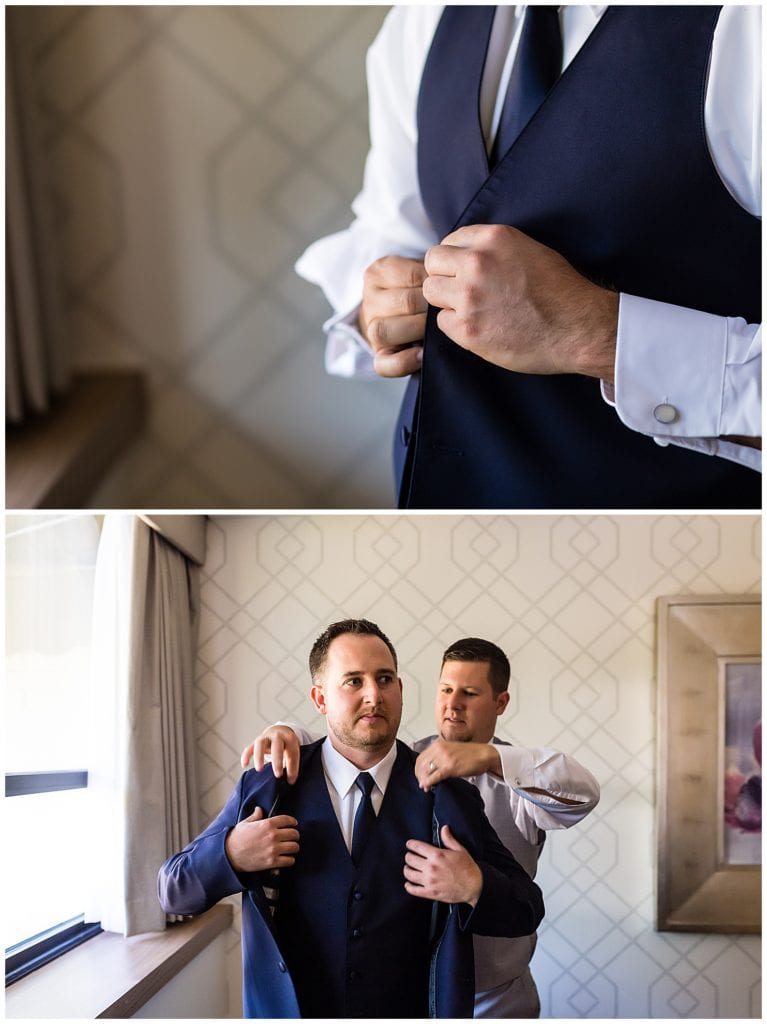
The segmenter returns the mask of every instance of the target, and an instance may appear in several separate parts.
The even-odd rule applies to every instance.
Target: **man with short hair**
[[[220,815],[201,835],[162,866],[159,877],[159,899],[168,913],[198,914],[227,895],[243,893],[244,1008],[248,1017],[465,1017],[471,1013],[474,987],[471,933],[518,935],[535,928],[544,914],[540,891],[502,845],[484,815],[476,791],[459,780],[449,780],[430,793],[417,785],[414,753],[395,739],[402,712],[402,689],[393,645],[376,625],[366,620],[347,620],[331,625],[316,641],[310,656],[312,702],[327,721],[328,737],[301,748],[295,785],[284,787],[270,770],[246,771]]]
[[[571,757],[552,749],[513,746],[493,737],[497,719],[509,705],[510,665],[504,652],[492,642],[477,638],[465,638],[450,645],[444,654],[435,703],[437,734],[414,743],[414,749],[419,752],[415,767],[419,785],[427,791],[445,779],[465,778],[476,786],[483,799],[487,816],[505,846],[533,879],[547,830],[571,827],[586,816],[599,801],[599,787],[591,773]],[[529,967],[537,940],[534,931],[527,935],[511,938],[475,936],[475,1017],[536,1017],[540,1013],[540,1001]],[[270,753],[275,772],[294,782],[298,771],[298,737],[289,724],[267,728],[256,741],[243,751],[243,765],[253,757],[256,767],[263,767],[265,756]],[[299,730],[302,743],[310,738],[306,732]]]

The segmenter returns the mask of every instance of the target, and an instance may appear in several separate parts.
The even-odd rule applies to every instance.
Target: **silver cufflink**
[[[663,424],[670,424],[674,422],[678,419],[678,411],[673,405],[667,404],[660,404],[654,408],[653,413],[654,418],[659,422]]]

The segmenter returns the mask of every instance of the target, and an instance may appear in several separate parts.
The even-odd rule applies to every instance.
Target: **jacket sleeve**
[[[461,836],[453,830],[460,842],[471,851],[482,872],[483,886],[478,902],[473,909],[467,903],[457,906],[460,927],[475,934],[511,937],[529,935],[535,932],[544,915],[543,893],[502,843],[485,815],[481,797],[474,787],[459,780],[452,780],[461,783],[462,795],[468,814],[469,829],[467,835]]]
[[[158,877],[158,897],[163,908],[168,914],[191,915],[202,913],[226,896],[241,892],[248,887],[246,879],[235,871],[227,858],[224,845],[228,832],[240,819],[243,800],[243,785],[246,778],[244,774],[222,811],[206,829],[180,852],[169,858],[160,869]]]

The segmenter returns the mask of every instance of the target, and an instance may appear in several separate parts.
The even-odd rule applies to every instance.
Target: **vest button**
[[[356,939],[357,938],[359,938],[362,934],[362,929],[360,928],[354,928],[352,931],[352,937]]]
[[[355,980],[358,976],[358,972],[351,970],[348,976],[350,980]]]
[[[358,890],[353,891],[353,899],[357,901],[364,899],[364,894]]]

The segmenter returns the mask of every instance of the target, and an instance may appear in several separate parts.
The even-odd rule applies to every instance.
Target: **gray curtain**
[[[163,928],[165,916],[155,897],[158,866],[172,853],[182,848],[197,833],[197,797],[192,710],[194,671],[199,610],[199,570],[181,552],[140,521],[135,522],[135,553],[130,676],[131,688],[129,707],[127,818],[126,843],[126,935]]]
[[[52,216],[48,184],[45,177],[45,157],[34,86],[34,43],[30,29],[36,13],[34,8],[6,7],[6,229],[6,420],[12,423],[21,423],[31,413],[46,413],[54,397],[67,389],[71,374],[69,352],[64,330],[61,276],[55,258],[51,228]]]
[[[105,930],[129,935],[165,929],[166,917],[157,900],[156,883],[159,866],[172,853],[183,847],[198,832],[193,710],[194,676],[199,614],[199,566],[138,517],[109,513],[104,520],[96,574],[92,702],[94,746],[88,780],[97,817],[93,845],[92,901],[86,910],[86,920],[99,920]]]

